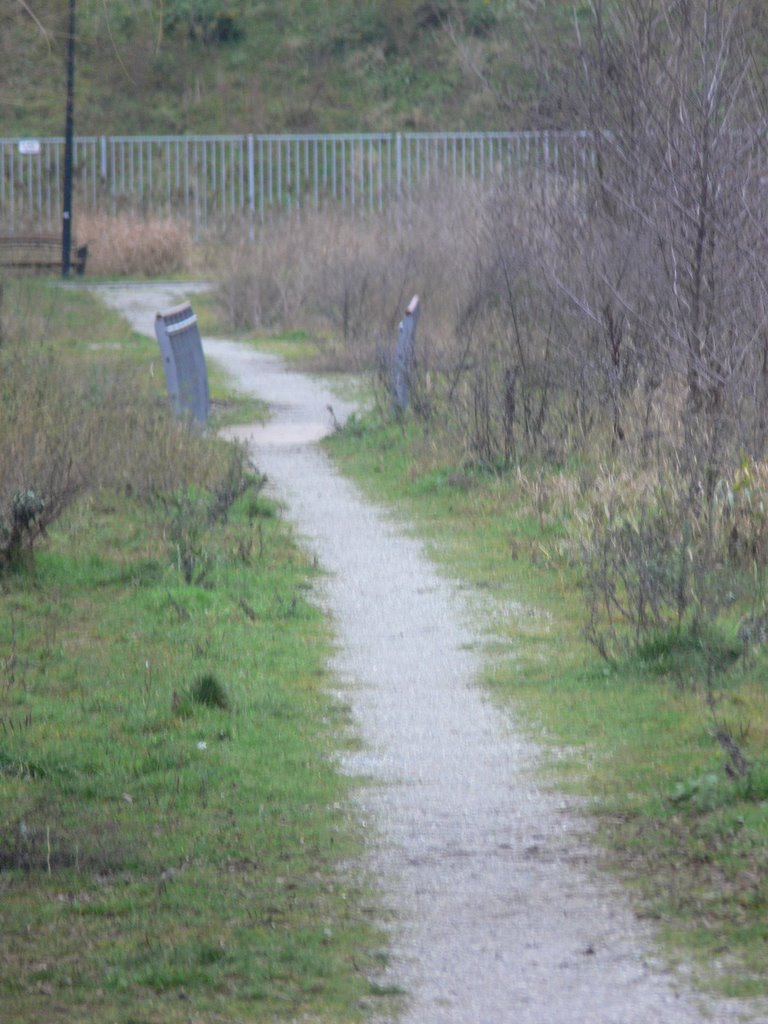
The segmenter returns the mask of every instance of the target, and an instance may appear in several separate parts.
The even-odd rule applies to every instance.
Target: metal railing
[[[329,203],[354,212],[381,212],[391,197],[448,181],[485,180],[494,175],[540,182],[544,188],[552,178],[575,183],[582,180],[593,153],[588,132],[481,132],[269,135],[110,136],[76,137],[74,151],[76,209],[116,213],[126,210],[147,214],[185,217],[197,235],[244,218],[263,223],[278,211],[323,207]],[[54,227],[60,223],[64,138],[24,139],[0,138],[0,227],[7,230]]]

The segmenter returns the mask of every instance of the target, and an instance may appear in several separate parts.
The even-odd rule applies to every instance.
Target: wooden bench
[[[27,270],[36,270],[57,269],[60,273],[62,269],[62,236],[50,235],[0,235],[0,268]],[[81,276],[85,272],[88,246],[79,246],[72,241],[70,252],[70,268]]]

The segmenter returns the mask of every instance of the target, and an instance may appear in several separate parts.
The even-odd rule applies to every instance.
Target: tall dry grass
[[[308,211],[261,226],[253,242],[245,232],[233,234],[219,250],[214,262],[222,311],[232,326],[241,329],[303,328],[314,331],[336,358],[356,367],[374,365],[381,349],[389,346],[411,295],[419,293],[428,312],[421,335],[421,348],[450,355],[444,345],[469,298],[468,268],[477,242],[478,214],[486,199],[482,189],[466,187],[448,195],[428,192],[397,205],[387,216],[352,216],[340,210]]]
[[[121,276],[166,277],[190,270],[194,248],[190,229],[184,221],[169,217],[145,218],[133,213],[111,215],[84,211],[77,218],[77,235],[79,244],[88,244],[88,273],[98,276],[117,277]]]
[[[560,388],[569,387],[582,376],[561,323],[556,321],[554,296],[541,277],[542,241],[552,231],[539,194],[523,186],[514,193],[493,179],[485,183],[467,182],[410,195],[381,216],[353,217],[337,209],[307,212],[263,226],[253,241],[244,232],[231,237],[212,261],[218,278],[218,298],[226,320],[237,329],[302,328],[313,332],[322,344],[325,362],[357,369],[381,369],[384,386],[401,316],[413,293],[420,295],[422,308],[417,344],[417,363],[411,390],[416,411],[426,415],[437,406],[449,410],[440,420],[466,456],[491,463],[525,450],[562,450],[584,426],[571,423],[574,413],[556,400]]]

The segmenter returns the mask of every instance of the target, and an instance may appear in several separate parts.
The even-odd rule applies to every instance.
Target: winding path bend
[[[383,903],[392,910],[392,955],[385,980],[408,991],[404,1024],[685,1024],[768,1019],[753,1006],[735,1001],[716,1002],[697,996],[653,958],[651,936],[632,913],[620,888],[599,872],[582,823],[566,802],[536,786],[533,771],[536,752],[515,730],[514,721],[477,686],[482,640],[459,591],[434,571],[417,542],[341,478],[315,442],[332,427],[329,403],[340,421],[351,409],[317,381],[286,370],[278,360],[231,341],[205,341],[206,356],[223,366],[240,390],[269,401],[275,416],[266,427],[242,427],[229,432],[249,443],[254,460],[286,503],[287,513],[328,574],[321,595],[335,623],[339,647],[333,663],[343,698],[351,704],[364,749],[346,760],[346,769],[374,781],[359,788],[361,815],[370,824],[370,861],[380,880]],[[136,328],[151,334],[154,312],[178,301],[180,286],[101,289],[102,297],[122,311]]]

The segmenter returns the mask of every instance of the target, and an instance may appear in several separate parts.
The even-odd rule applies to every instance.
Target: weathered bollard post
[[[392,403],[394,412],[399,415],[404,413],[408,407],[410,399],[410,389],[414,360],[415,335],[416,327],[420,314],[420,303],[418,295],[414,295],[406,309],[404,316],[399,326],[399,334],[392,374]]]
[[[163,361],[168,393],[175,415],[190,415],[196,421],[204,424],[207,420],[209,409],[209,395],[207,371],[197,319],[189,302],[156,314],[155,332]]]

